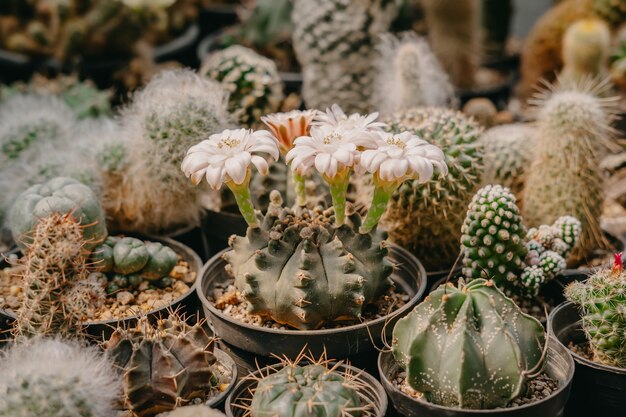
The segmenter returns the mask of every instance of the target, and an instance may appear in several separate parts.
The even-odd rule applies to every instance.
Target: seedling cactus
[[[541,372],[547,340],[543,327],[539,321],[525,314],[490,281],[477,279],[466,283],[461,282],[457,288],[451,284],[444,284],[434,291],[407,316],[399,320],[393,331],[393,351],[396,361],[406,369],[408,385],[422,393],[428,401],[445,406],[475,409],[487,409],[505,406],[525,391],[526,383]]]

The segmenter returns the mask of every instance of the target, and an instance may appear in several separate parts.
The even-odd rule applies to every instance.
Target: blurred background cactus
[[[121,389],[121,382],[109,359],[102,354],[97,347],[86,347],[77,342],[71,342],[66,340],[37,338],[25,343],[15,344],[5,351],[0,353],[0,365],[3,370],[3,377],[0,381],[0,416],[19,417],[62,416],[91,417],[110,417],[116,414],[114,407]]]
[[[610,53],[610,49],[611,37],[608,25],[601,20],[597,19],[586,19],[577,22],[570,26],[565,33],[563,41],[563,51],[562,55],[564,65],[560,75],[561,80],[572,82],[582,82],[586,77],[605,78],[608,73],[608,60]]]

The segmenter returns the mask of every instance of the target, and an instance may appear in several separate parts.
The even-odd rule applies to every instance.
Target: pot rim
[[[392,351],[384,352],[380,352],[377,360],[377,364],[381,380],[382,380],[385,387],[389,386],[393,388],[395,392],[410,400],[441,410],[442,412],[451,411],[456,413],[461,412],[465,414],[471,414],[478,415],[494,413],[502,413],[508,410],[512,412],[528,409],[546,402],[561,394],[564,390],[569,389],[574,377],[575,370],[574,361],[571,355],[567,354],[569,350],[560,343],[557,338],[549,333],[548,342],[552,344],[549,346],[566,359],[569,364],[570,372],[568,372],[567,377],[559,386],[551,395],[538,401],[514,407],[478,410],[474,409],[467,409],[452,407],[448,407],[432,403],[411,397],[394,386],[387,376],[382,370],[382,360],[385,355],[393,355]],[[548,355],[546,361],[550,360]]]
[[[571,301],[565,301],[554,308],[548,317],[548,332],[551,338],[554,338],[563,348],[567,349],[570,354],[576,362],[595,369],[607,372],[626,375],[626,368],[621,368],[603,364],[593,361],[581,356],[567,347],[559,340],[554,331],[553,324],[554,315],[558,314],[561,311],[570,308],[575,308],[580,317],[580,311],[575,303]],[[582,322],[579,319],[575,324]]]
[[[223,392],[205,401],[204,405],[211,407],[215,406],[226,400],[226,399],[233,391],[238,384],[238,380],[239,378],[237,366],[233,358],[226,352],[218,347],[214,347],[214,355],[218,361],[222,362],[222,365],[230,367],[231,371],[231,377],[229,387]]]
[[[236,326],[263,333],[270,333],[278,335],[288,335],[311,336],[329,335],[341,333],[348,333],[362,328],[366,328],[378,324],[383,324],[389,319],[407,312],[415,306],[411,304],[411,300],[418,299],[423,296],[427,286],[426,273],[423,266],[419,260],[407,250],[395,244],[388,242],[387,246],[390,250],[390,257],[394,251],[402,255],[414,258],[418,271],[418,276],[420,275],[424,278],[418,281],[418,287],[416,293],[405,305],[398,309],[377,319],[342,327],[329,329],[306,330],[286,329],[284,330],[251,325],[235,319],[223,313],[210,302],[202,289],[202,283],[205,279],[207,271],[217,262],[223,262],[222,255],[232,249],[227,248],[219,252],[209,259],[202,269],[200,277],[194,284],[195,290],[202,304],[215,316]]]

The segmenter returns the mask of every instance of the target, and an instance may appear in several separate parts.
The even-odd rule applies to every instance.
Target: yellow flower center
[[[329,144],[336,141],[339,141],[343,140],[343,136],[335,132],[332,133],[324,137],[323,142],[325,144]]]
[[[403,149],[406,147],[406,143],[399,139],[392,137],[388,137],[386,141],[389,145],[393,145]]]
[[[240,140],[231,138],[230,137],[228,138],[222,139],[217,146],[221,149],[225,147],[233,148],[237,147],[240,143]]]

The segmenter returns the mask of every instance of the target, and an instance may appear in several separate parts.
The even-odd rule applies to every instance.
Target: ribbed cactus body
[[[218,384],[212,366],[217,361],[213,354],[214,340],[205,333],[200,324],[190,326],[179,317],[173,314],[167,319],[161,319],[154,326],[145,318],[141,318],[135,327],[127,329],[118,328],[105,344],[105,350],[110,353],[123,373],[125,406],[139,417],[150,416],[172,410],[177,406],[186,404],[196,398],[206,399],[212,386]]]
[[[456,111],[440,108],[423,108],[411,110],[397,114],[387,120],[392,131],[410,131],[442,149],[449,172],[447,176],[439,178],[435,175],[431,180],[423,184],[416,181],[407,181],[395,192],[383,218],[382,226],[388,231],[391,240],[414,252],[428,271],[447,268],[453,264],[459,253],[459,240],[465,211],[480,183],[483,170],[483,149],[479,142],[481,129],[478,124]]]
[[[579,82],[583,81],[588,77],[605,78],[609,72],[607,66],[610,53],[611,43],[611,36],[608,25],[599,19],[585,19],[575,23],[569,27],[565,33],[563,41],[563,56],[564,66],[561,74],[561,78],[570,82]]]
[[[386,256],[388,252],[379,233],[365,234],[356,233],[360,222],[359,215],[350,216],[354,227],[346,225],[334,227],[332,211],[300,209],[296,212],[282,206],[282,200],[277,192],[273,192],[269,208],[260,228],[249,228],[245,236],[232,236],[230,243],[232,250],[223,255],[228,264],[228,269],[235,279],[235,284],[249,304],[248,311],[300,329],[315,329],[330,321],[359,318],[366,305],[376,300],[390,285],[389,277],[393,268]]]
[[[620,262],[611,269],[603,269],[595,273],[586,281],[573,283],[566,288],[565,293],[566,297],[578,305],[581,312],[583,328],[591,345],[595,360],[601,363],[622,368],[626,367],[626,320],[626,275]]]
[[[371,69],[376,56],[375,47],[377,36],[387,31],[399,9],[399,2],[395,0],[321,0],[313,2],[309,0],[295,0],[291,19],[295,25],[293,35],[293,45],[302,68],[304,81],[303,96],[308,108],[327,108],[336,103],[348,113],[357,112],[364,113],[370,111],[375,72]]]
[[[530,375],[540,369],[543,358],[542,352],[546,341],[545,331],[539,321],[525,314],[490,281],[477,279],[465,284],[461,283],[458,288],[450,284],[443,285],[434,291],[406,317],[399,320],[393,331],[393,352],[396,359],[406,370],[408,384],[417,391],[424,393],[428,401],[446,406],[476,409],[486,409],[505,406],[523,392]]]
[[[277,417],[294,417],[314,415],[318,417],[358,417],[361,413],[361,400],[355,388],[351,386],[344,376],[322,365],[316,364],[302,366],[296,365],[288,365],[280,370],[265,377],[259,381],[254,393],[250,407],[250,416],[255,417],[261,417],[269,415]]]

